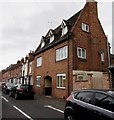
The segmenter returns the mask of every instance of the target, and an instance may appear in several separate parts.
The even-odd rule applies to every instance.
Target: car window
[[[73,98],[83,101],[87,103],[92,103],[93,93],[91,92],[81,92]]]
[[[95,105],[100,107],[111,111],[114,112],[114,99],[110,96],[100,93],[96,93]]]

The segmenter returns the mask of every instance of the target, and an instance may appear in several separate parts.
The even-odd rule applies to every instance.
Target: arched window
[[[68,28],[64,20],[63,20],[61,25],[62,31],[62,35],[60,36],[65,36],[63,35],[67,34],[68,30]]]

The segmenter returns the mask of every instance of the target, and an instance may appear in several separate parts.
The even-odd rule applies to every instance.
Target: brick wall
[[[57,74],[61,74],[65,73],[66,74],[66,78],[68,81],[68,60],[66,59],[60,61],[56,61],[56,49],[60,48],[69,44],[66,42],[65,42],[61,44],[52,48],[53,49],[50,49],[36,56],[35,57],[35,71],[34,82],[36,85],[36,76],[39,75],[41,76],[41,83],[40,88],[35,85],[35,89],[37,93],[42,94],[44,94],[44,80],[46,76],[50,76],[52,79],[52,93],[53,97],[59,97],[64,98],[62,97],[66,96],[67,92],[67,86],[66,89],[60,89],[56,87],[56,78],[57,80],[56,76]],[[40,67],[36,67],[36,62],[38,57],[42,57],[42,66]]]
[[[73,36],[74,35],[72,39],[74,40],[74,53],[73,53],[75,58],[74,59],[74,69],[85,70],[103,71],[107,71],[108,63],[108,58],[107,43],[107,39],[105,35],[99,20],[97,16],[97,11],[96,4],[98,3],[87,3],[84,8],[82,12],[78,22],[77,21],[77,26],[75,28],[73,32]],[[76,55],[74,55],[78,53],[77,52],[76,47],[81,47],[86,49],[87,56],[86,60],[84,60],[78,59]],[[86,32],[82,31],[81,24],[84,23],[85,23],[89,25],[89,32]],[[103,63],[101,63],[100,53],[99,52],[103,49],[105,52],[105,62]]]
[[[87,75],[85,80],[79,80],[78,81],[77,76],[79,72],[77,71],[76,70],[73,76],[73,90],[88,89],[107,89],[111,88],[110,80],[110,76],[108,72],[93,72],[85,71],[86,75]]]

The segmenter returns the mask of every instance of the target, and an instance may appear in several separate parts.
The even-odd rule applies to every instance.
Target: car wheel
[[[74,116],[71,114],[69,114],[67,115],[65,120],[75,120]]]
[[[17,95],[19,94],[15,93],[15,99],[17,100],[19,96]]]

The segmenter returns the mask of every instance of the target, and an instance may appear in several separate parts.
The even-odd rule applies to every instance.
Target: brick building
[[[21,78],[21,61],[17,61],[17,63],[16,64],[12,64],[8,67],[6,69],[4,73],[3,72],[3,76],[5,76],[5,80],[3,81],[8,82],[19,83],[19,82]]]
[[[22,73],[21,83],[26,84],[24,83],[28,84],[32,84],[33,86],[33,78],[34,74],[33,76],[34,72],[33,73],[34,69],[33,66],[34,66],[33,62],[34,64],[34,58],[33,53],[35,52],[31,51],[30,50],[30,54],[29,52],[28,55],[24,58],[22,58],[21,63],[22,61],[22,66],[21,73],[22,71],[21,75]]]
[[[110,87],[109,74],[107,69],[109,65],[108,50],[108,41],[106,36],[101,25],[100,21],[98,17],[97,2],[93,1],[94,2],[88,2],[88,0],[87,0],[85,6],[78,12],[70,18],[67,20],[63,20],[61,24],[55,29],[54,30],[50,29],[46,35],[41,37],[41,41],[34,54],[34,80],[35,88],[37,93],[43,95],[51,95],[54,97],[64,98],[73,90],[83,89],[90,88],[108,88]]]

